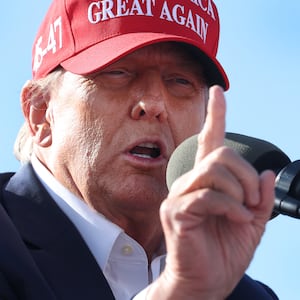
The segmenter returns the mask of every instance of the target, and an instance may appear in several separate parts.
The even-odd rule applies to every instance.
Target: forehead
[[[114,66],[119,66],[119,64],[125,63],[133,67],[135,66],[144,67],[155,67],[159,66],[165,68],[171,68],[175,67],[182,71],[189,72],[193,74],[199,78],[203,82],[207,83],[207,78],[205,70],[202,63],[203,61],[198,54],[199,50],[192,48],[194,47],[183,43],[173,42],[162,42],[145,46],[127,55],[108,66],[108,68]]]
[[[140,57],[146,60],[152,56],[154,56],[158,58],[162,58],[166,61],[170,63],[180,63],[178,62],[189,64],[196,64],[199,68],[201,65],[201,61],[197,55],[197,52],[192,48],[193,47],[183,43],[173,42],[160,42],[162,43],[157,43],[145,46],[127,55],[119,60],[120,61],[124,59],[128,59]]]

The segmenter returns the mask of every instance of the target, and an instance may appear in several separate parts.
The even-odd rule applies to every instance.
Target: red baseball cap
[[[99,70],[138,49],[151,44],[169,41],[182,42],[196,47],[203,58],[202,61],[210,84],[220,84],[226,91],[229,87],[229,82],[225,72],[216,58],[218,46],[220,25],[217,9],[212,0],[103,0],[99,1],[83,0],[54,0],[51,5],[39,30],[33,46],[33,59],[32,63],[33,79],[43,78],[59,65],[72,73],[86,75]]]

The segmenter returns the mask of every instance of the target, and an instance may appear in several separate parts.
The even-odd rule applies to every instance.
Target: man
[[[2,174],[0,282],[0,294],[3,299],[247,299],[277,299],[271,289],[243,275],[260,240],[273,206],[274,175],[268,171],[258,175],[253,168],[233,151],[223,146],[225,126],[225,103],[223,90],[229,87],[227,76],[216,58],[219,30],[218,14],[213,1],[158,1],[148,0],[122,1],[54,0],[39,30],[33,49],[33,79],[25,84],[21,96],[22,107],[33,148],[29,164],[25,164],[16,174]],[[199,144],[194,169],[177,180],[168,193],[165,181],[166,165],[173,151],[184,139],[200,131]]]

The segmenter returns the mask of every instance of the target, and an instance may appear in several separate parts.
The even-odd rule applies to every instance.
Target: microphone
[[[256,169],[258,173],[268,169],[274,171],[277,175],[275,185],[275,192],[274,207],[271,218],[275,217],[279,214],[281,214],[300,219],[300,160],[292,162],[284,152],[276,146],[269,142],[248,136],[234,133],[226,133],[224,144],[236,151]],[[168,163],[166,176],[167,184],[169,189],[176,179],[193,168],[197,147],[197,134],[186,140],[175,149]]]

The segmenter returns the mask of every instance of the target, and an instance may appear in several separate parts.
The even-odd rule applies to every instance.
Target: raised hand
[[[225,124],[225,99],[221,87],[214,86],[210,90],[208,105],[207,118],[203,129],[199,135],[198,146],[194,168],[189,172],[176,180],[172,187],[168,197],[161,206],[161,219],[168,252],[165,270],[160,277],[151,287],[148,294],[149,299],[225,299],[241,278],[249,264],[264,231],[266,223],[272,211],[274,198],[274,174],[270,171],[266,171],[259,176],[252,166],[231,149],[224,146]]]

